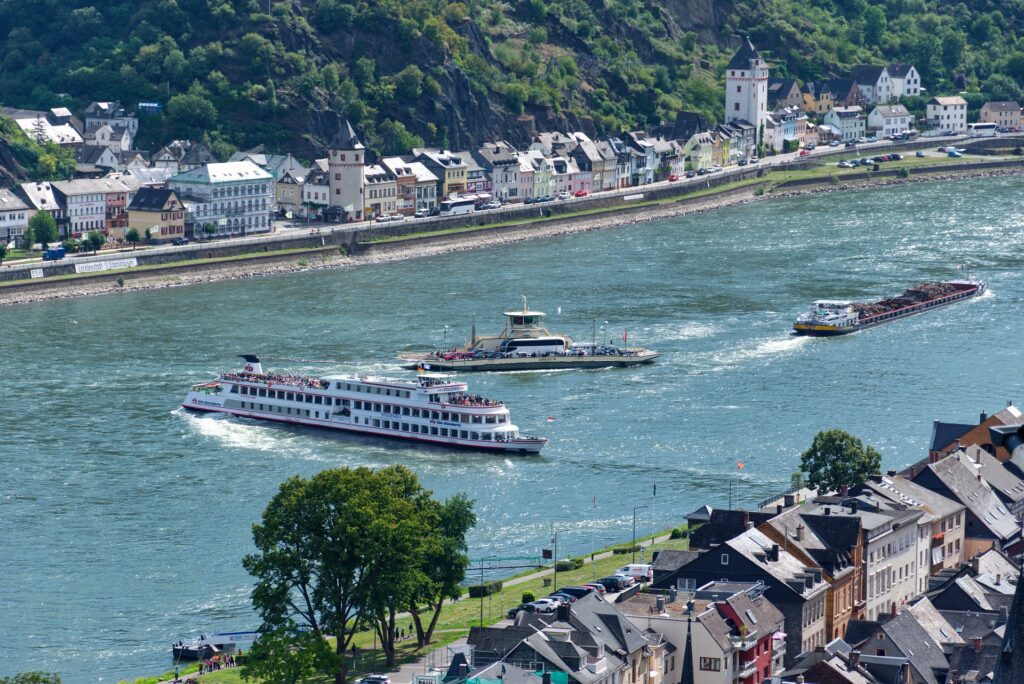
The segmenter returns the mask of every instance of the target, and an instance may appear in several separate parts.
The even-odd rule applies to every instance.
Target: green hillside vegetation
[[[218,155],[259,143],[305,156],[318,155],[342,116],[353,120],[376,151],[395,154],[422,143],[460,148],[498,137],[521,143],[533,130],[568,128],[603,134],[655,124],[686,108],[715,119],[721,116],[724,67],[742,35],[748,35],[773,64],[773,74],[810,79],[842,74],[853,64],[904,61],[917,65],[930,94],[974,90],[972,101],[1019,98],[1024,79],[1024,0],[947,2],[922,0],[462,0],[110,0],[101,4],[78,0],[0,1],[0,31],[5,47],[0,65],[0,92],[6,105],[40,108],[64,105],[78,111],[91,99],[164,102],[164,114],[144,118],[138,147],[153,149],[173,137],[203,138]]]

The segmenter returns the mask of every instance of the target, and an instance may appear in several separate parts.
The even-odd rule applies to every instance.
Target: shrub
[[[563,559],[556,562],[555,567],[559,572],[564,572],[580,568],[583,566],[583,558],[573,558],[571,559]]]
[[[901,167],[898,172],[898,176],[901,178],[909,178],[911,174],[910,169],[906,167]]]
[[[340,245],[338,249],[340,255],[342,256],[346,256],[349,254],[345,245]]]
[[[672,539],[683,539],[688,538],[689,532],[687,527],[678,527],[671,530],[670,537]]]
[[[763,187],[759,187],[754,193],[755,196],[759,197],[763,196],[765,191]]]
[[[829,183],[832,185],[839,185],[839,179],[837,175],[833,174],[830,176]]]
[[[124,278],[121,276],[119,276],[116,281],[119,287],[123,287],[124,285]]]
[[[308,260],[304,258],[302,258],[298,260],[298,265],[300,268],[304,268],[308,266]]]
[[[629,554],[640,550],[641,548],[640,544],[637,544],[633,546],[626,546],[613,548],[613,555],[620,555]]]
[[[521,598],[521,602],[525,604],[530,603],[536,600],[536,597],[533,591],[523,591]]]
[[[479,585],[472,585],[468,587],[469,598],[479,598],[495,594],[501,591],[503,587],[503,583],[498,580],[493,581],[489,581]]]

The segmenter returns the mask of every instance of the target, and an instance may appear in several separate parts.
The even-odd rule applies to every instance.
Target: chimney
[[[981,412],[980,414],[979,421],[979,425],[984,424],[988,417],[986,412]]]
[[[769,559],[775,562],[779,561],[780,548],[778,544],[773,544],[769,555]]]
[[[796,528],[795,535],[796,540],[801,541],[804,539],[804,532],[805,528],[803,524],[798,524]]]
[[[997,573],[995,583],[997,586],[1001,584],[1001,579],[1002,577],[1001,573]]]
[[[904,661],[901,666],[901,681],[905,684],[913,684],[913,679],[912,675],[911,668],[909,661]]]
[[[844,497],[848,495],[849,491],[849,485],[844,484],[840,486],[839,491],[840,496]]]
[[[748,530],[752,530],[754,529],[754,525],[753,521],[747,520],[745,522],[745,529]]]
[[[743,522],[745,529],[751,529],[749,512],[745,511],[743,513]]]
[[[894,469],[889,469],[886,474],[890,477],[895,477],[897,473],[898,472]]]
[[[794,506],[796,502],[795,494],[786,494],[784,497],[784,506],[788,508]]]
[[[890,617],[894,619],[897,615],[897,605],[895,601],[893,601],[890,608]]]
[[[979,654],[982,650],[982,638],[978,637],[971,638],[971,643],[975,652]]]
[[[777,504],[779,505],[776,505],[776,515],[780,515],[783,511],[785,507],[781,504]]]
[[[1005,624],[1008,620],[1008,610],[1006,606],[1001,606],[999,609],[999,615],[998,624]]]
[[[849,501],[850,513],[853,514],[857,513],[858,509],[858,502],[855,498]]]
[[[850,652],[849,657],[849,665],[851,670],[858,670],[860,663],[860,659],[861,653],[859,649],[855,649]]]
[[[558,621],[567,622],[569,621],[571,608],[568,604],[559,604],[557,611],[557,617]]]
[[[831,510],[830,507],[824,507],[823,511],[823,515],[828,516],[831,514]]]
[[[971,569],[973,574],[976,575],[980,574],[980,558],[976,556],[970,559],[970,563]]]

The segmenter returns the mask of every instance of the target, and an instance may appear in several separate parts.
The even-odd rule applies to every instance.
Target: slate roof
[[[961,450],[963,462],[971,464],[980,469],[983,478],[998,494],[1003,501],[1009,502],[1012,507],[1024,501],[1024,481],[1007,468],[1004,463],[977,445],[972,445]]]
[[[172,169],[162,168],[146,168],[144,169],[131,169],[127,172],[136,179],[142,185],[163,185],[174,173]]]
[[[991,549],[971,559],[970,567],[976,582],[983,587],[986,592],[1010,595],[1014,593],[1015,589],[1012,582],[1017,580],[1020,574],[1020,568],[1004,554],[994,549]]]
[[[939,612],[926,596],[907,608],[917,621],[928,633],[932,640],[939,644],[965,644],[964,638],[957,632],[955,627]]]
[[[699,556],[699,552],[687,550],[662,550],[657,552],[657,556],[652,563],[652,571],[657,573],[660,572],[666,573],[675,571],[687,564]]]
[[[754,528],[726,542],[725,545],[731,548],[763,571],[777,580],[791,591],[807,599],[825,590],[826,586],[820,579],[812,579],[808,587],[805,578],[807,569],[800,560],[783,549],[779,548],[779,560],[769,561],[767,555],[775,542]],[[800,590],[795,589],[792,583],[800,582]]]
[[[788,97],[794,88],[799,92],[799,88],[795,79],[785,78],[769,78],[767,89],[769,100],[776,99],[783,97]]]
[[[885,105],[877,105],[874,111],[879,113],[881,116],[889,118],[893,117],[908,116],[910,115],[909,111],[903,104],[887,104]]]
[[[951,423],[935,420],[933,424],[932,435],[929,449],[932,451],[939,451],[952,444],[976,427],[978,425],[972,424]]]
[[[710,519],[703,525],[690,531],[690,547],[707,549],[714,545],[723,543],[743,533],[746,529],[748,521],[756,526],[770,519],[775,513],[753,512],[738,510],[716,509],[711,511]]]
[[[709,505],[705,504],[686,516],[685,516],[688,521],[692,520],[703,521],[709,521],[714,510]]]
[[[913,65],[907,64],[896,63],[888,65],[887,70],[891,77],[896,78],[903,78],[907,76]]]
[[[963,505],[936,492],[930,490],[902,476],[874,476],[862,485],[859,491],[869,491],[875,496],[884,498],[896,503],[920,509],[924,512],[922,522],[930,522],[943,519],[966,509]]]
[[[493,680],[500,680],[505,684],[540,684],[541,678],[532,672],[516,666],[510,663],[496,662],[469,672],[467,676],[467,682],[478,679]]]
[[[999,614],[994,612],[951,610],[938,609],[940,613],[955,630],[956,634],[966,642],[978,638],[984,639],[993,633],[999,625]]]
[[[12,211],[25,210],[29,209],[28,204],[15,194],[11,189],[0,188],[0,211]]]
[[[982,107],[994,112],[1021,112],[1021,106],[1017,102],[1011,101],[992,101],[990,102],[986,102]]]
[[[863,112],[862,108],[858,106],[852,106],[848,107],[835,107],[831,110],[838,118],[845,119],[850,119],[859,117]]]
[[[910,662],[913,669],[918,672],[922,680],[931,684],[939,684],[934,671],[948,668],[948,663],[941,646],[931,639],[927,631],[918,622],[913,613],[905,610],[883,624],[881,628],[900,651]]]
[[[339,127],[329,144],[329,149],[342,150],[362,150],[364,148],[350,122],[347,120],[339,123]]]
[[[475,157],[492,166],[497,165],[511,165],[517,163],[516,159],[517,151],[515,147],[506,141],[489,142],[479,147],[476,151],[471,153]]]
[[[995,669],[994,684],[1015,684],[1024,681],[1024,582],[1019,580],[1013,602],[1008,612],[1009,620],[1006,625],[1005,635]]]
[[[975,644],[970,643],[954,647],[948,658],[950,672],[957,671],[960,681],[977,682],[993,681],[990,678],[997,665],[1001,652],[1001,646],[997,644],[981,644],[979,649]],[[1010,681],[1019,682],[1023,680],[1016,679]]]
[[[740,48],[735,54],[726,67],[726,69],[745,70],[750,70],[750,60],[757,60],[761,59],[760,55],[748,37],[743,40]]]
[[[874,86],[878,81],[882,74],[887,68],[883,66],[871,65],[857,65],[851,71],[851,77],[856,83]]]
[[[38,210],[54,211],[59,209],[60,205],[54,193],[53,185],[49,182],[29,182],[20,184],[15,191],[24,199],[31,208]]]
[[[973,513],[975,517],[981,524],[986,526],[997,539],[1010,539],[1018,534],[1020,527],[1000,501],[996,494],[984,479],[979,479],[973,468],[956,457],[952,456],[926,466],[962,504]]]
[[[849,620],[844,640],[849,644],[855,648],[861,645],[870,639],[873,638],[881,626],[881,622],[877,621],[861,620]]]
[[[166,205],[168,201],[175,194],[172,190],[164,188],[155,188],[143,187],[136,192],[128,208],[129,211],[160,212]]]
[[[926,104],[951,105],[967,105],[966,100],[959,96],[943,96],[939,97],[932,97]]]
[[[765,523],[776,530],[786,541],[782,546],[787,549],[791,547],[799,548],[819,566],[834,578],[854,572],[851,548],[856,542],[860,528],[859,520],[855,518],[845,518],[840,516],[802,515],[800,508],[795,507],[787,510]]]
[[[246,180],[268,180],[272,179],[271,175],[265,170],[251,161],[244,161],[207,164],[198,168],[174,176],[169,180],[180,182],[206,182],[210,183]]]

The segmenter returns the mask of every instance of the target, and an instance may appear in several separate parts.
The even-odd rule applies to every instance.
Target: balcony
[[[756,674],[758,670],[757,660],[753,660],[746,663],[741,662],[735,674],[735,678],[740,679],[745,679]]]

